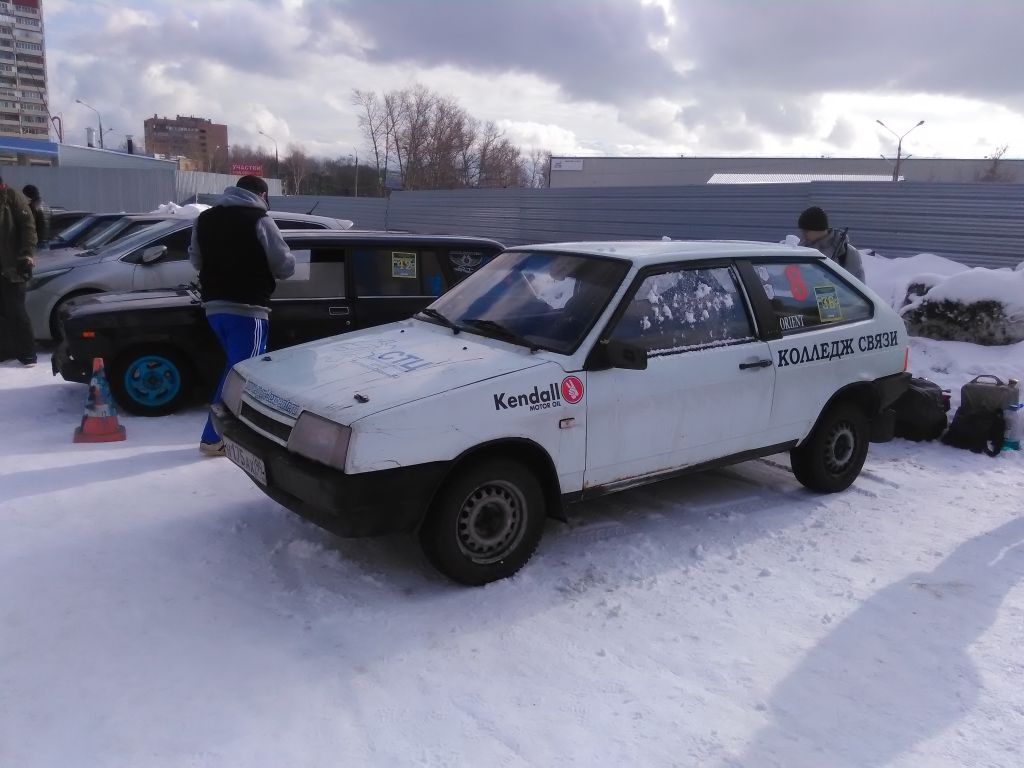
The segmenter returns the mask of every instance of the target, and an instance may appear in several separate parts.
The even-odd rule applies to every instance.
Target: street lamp
[[[213,168],[216,158],[218,152],[223,148],[221,145],[217,145],[208,159],[208,172],[212,172]]]
[[[102,121],[102,117],[99,111],[90,105],[80,99],[76,99],[76,103],[84,106],[93,111],[97,115],[99,127],[100,148],[104,149],[104,133]]]
[[[903,134],[898,134],[880,120],[876,120],[877,123],[897,137],[898,141],[896,162],[893,173],[893,182],[899,181],[899,173],[902,156],[902,140],[914,130],[924,124],[925,120],[920,120],[917,124]]]
[[[274,144],[275,150],[275,174],[278,179],[280,179],[279,156],[278,151],[278,144],[276,140],[268,134],[261,130],[259,130],[258,133],[263,136],[269,139]]]

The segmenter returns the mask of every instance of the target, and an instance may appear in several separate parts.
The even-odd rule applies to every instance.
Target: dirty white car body
[[[236,366],[225,389],[225,406],[214,408],[232,459],[248,471],[266,492],[293,510],[344,536],[416,529],[433,564],[452,578],[472,585],[503,577],[523,566],[537,544],[544,515],[557,514],[561,504],[698,469],[792,449],[796,474],[803,484],[826,493],[847,488],[861,468],[869,439],[889,439],[887,408],[906,388],[906,330],[898,316],[868,288],[815,251],[784,245],[731,242],[615,242],[543,245],[511,249],[409,321],[282,350]]]

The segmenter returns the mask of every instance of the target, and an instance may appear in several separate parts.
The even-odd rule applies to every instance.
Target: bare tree
[[[311,161],[301,146],[296,144],[290,144],[288,148],[288,154],[283,162],[286,179],[288,180],[291,194],[303,194],[303,184],[307,177],[313,169]]]
[[[1004,145],[996,149],[988,159],[991,161],[989,166],[983,171],[979,172],[976,176],[977,181],[982,182],[1007,183],[1015,181],[1016,175],[1013,171],[1004,167],[1002,161],[1008,149],[1008,145]]]
[[[386,92],[379,96],[375,92],[354,91],[353,101],[361,110],[359,120],[364,136],[374,150],[379,177],[393,169],[392,157],[406,189],[541,185],[544,174],[543,153],[537,154],[532,165],[493,122],[482,125],[453,99],[439,94],[422,85],[416,85],[410,88]]]
[[[527,186],[531,188],[544,188],[549,185],[548,172],[551,156],[550,150],[543,150],[536,148],[532,148],[526,157],[525,162],[525,171],[527,179]]]
[[[381,179],[383,178],[382,170],[386,167],[388,142],[389,138],[387,114],[383,105],[375,92],[354,89],[353,94],[353,103],[361,109],[359,124],[365,139],[371,148],[375,163],[378,194],[380,194]]]

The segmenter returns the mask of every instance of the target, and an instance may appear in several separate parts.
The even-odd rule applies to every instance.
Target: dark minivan
[[[272,350],[410,317],[503,250],[502,244],[487,238],[349,231],[287,231],[283,234],[297,261],[294,277],[280,282],[272,299],[269,346]],[[214,389],[224,364],[224,355],[205,318],[196,285],[177,288],[97,294],[73,300],[60,312],[65,339],[52,356],[53,373],[71,382],[89,382],[94,358],[104,358],[114,399],[126,412],[154,417],[176,411],[200,393],[207,395]]]

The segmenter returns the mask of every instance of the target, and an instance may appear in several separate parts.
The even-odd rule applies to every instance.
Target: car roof
[[[703,241],[668,240],[646,241],[608,241],[555,243],[521,246],[510,250],[545,251],[614,257],[633,262],[641,266],[680,261],[741,257],[761,257],[768,256],[791,257],[795,256],[824,258],[823,254],[815,249],[795,245],[750,241],[707,240]]]
[[[414,243],[428,243],[440,245],[464,243],[478,245],[490,245],[504,250],[504,245],[494,239],[476,236],[400,233],[377,230],[288,230],[281,233],[288,240],[322,239],[326,236],[331,239],[346,240],[403,242]]]

